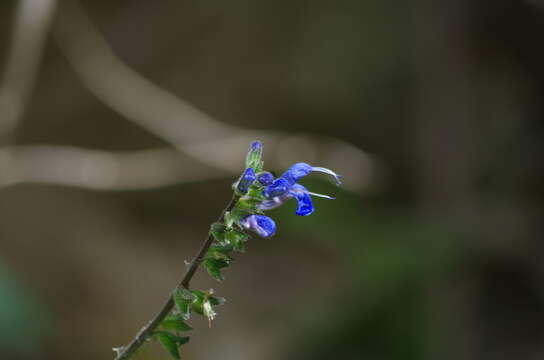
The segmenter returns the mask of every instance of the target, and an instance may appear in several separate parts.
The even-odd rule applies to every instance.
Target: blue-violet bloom
[[[265,238],[270,237],[274,235],[276,231],[276,225],[274,221],[270,218],[266,216],[262,215],[257,215],[253,214],[245,217],[241,219],[240,224],[243,228],[256,232],[260,236]]]
[[[238,191],[242,193],[242,194],[246,194],[252,184],[256,179],[256,175],[252,167],[246,169],[240,178],[240,179],[237,186]]]
[[[337,184],[340,184],[340,176],[329,169],[321,167],[314,167],[305,163],[296,163],[264,189],[263,194],[266,198],[259,206],[261,210],[269,210],[280,206],[288,200],[292,198],[296,198],[298,205],[296,212],[297,215],[304,216],[310,215],[314,211],[311,196],[321,197],[329,199],[335,199],[329,196],[315,193],[309,191],[303,186],[297,183],[301,178],[312,172],[322,172],[333,176]]]
[[[274,177],[272,173],[266,171],[261,173],[257,176],[257,180],[261,185],[266,186],[272,184],[273,180],[274,182]]]

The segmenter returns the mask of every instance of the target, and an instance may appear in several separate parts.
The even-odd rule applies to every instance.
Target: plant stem
[[[148,338],[152,336],[155,330],[166,316],[171,312],[174,307],[174,302],[171,294],[168,299],[160,310],[150,322],[141,329],[129,345],[125,346],[118,354],[115,360],[122,360],[129,359],[145,342]],[[214,241],[214,237],[210,234],[208,234],[200,249],[189,265],[182,279],[173,291],[182,288],[189,289],[190,282],[208,250]],[[233,208],[239,199],[238,195],[234,195],[219,217],[218,222],[223,222],[225,214]]]

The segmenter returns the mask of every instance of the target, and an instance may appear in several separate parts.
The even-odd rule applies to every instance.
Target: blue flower
[[[272,173],[268,172],[265,171],[265,172],[260,173],[257,177],[258,182],[262,185],[265,186],[272,184],[273,180],[274,182],[274,177]]]
[[[270,218],[266,216],[262,215],[257,215],[253,214],[245,217],[240,220],[240,225],[244,228],[256,232],[260,236],[265,238],[270,237],[274,235],[276,231],[276,225],[274,221]]]
[[[237,189],[240,193],[245,194],[247,193],[249,189],[252,184],[256,179],[256,175],[252,167],[246,169],[240,178],[237,185]]]
[[[253,151],[262,151],[262,143],[258,140],[254,140],[250,145],[250,152]]]
[[[296,214],[300,216],[307,216],[314,212],[311,196],[321,197],[329,199],[334,199],[330,196],[314,193],[309,191],[303,186],[297,183],[301,178],[313,172],[322,172],[333,176],[337,184],[340,184],[340,176],[335,173],[331,170],[321,167],[314,167],[305,163],[296,163],[263,190],[263,194],[266,199],[258,206],[262,210],[269,210],[280,206],[285,202],[292,198],[296,199],[298,203]]]

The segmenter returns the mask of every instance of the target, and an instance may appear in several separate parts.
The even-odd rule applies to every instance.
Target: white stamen
[[[307,190],[299,189],[292,189],[291,191],[295,193],[303,193],[314,196],[327,199],[334,199],[336,198],[327,195],[311,192]]]
[[[334,197],[332,197],[327,195],[311,192],[307,191],[306,193],[308,193],[310,195],[317,197],[328,199],[332,200],[336,198]]]
[[[340,177],[342,177],[331,170],[326,168],[320,167],[312,167],[312,171],[315,171],[325,173],[334,177],[337,184],[338,185],[340,185],[341,184]]]

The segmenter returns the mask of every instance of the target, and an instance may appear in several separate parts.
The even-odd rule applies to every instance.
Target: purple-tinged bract
[[[274,221],[270,218],[266,216],[262,215],[257,215],[255,214],[244,217],[240,222],[240,225],[244,228],[248,230],[252,231],[256,233],[260,236],[266,238],[270,237],[274,235],[276,231],[276,225]]]

